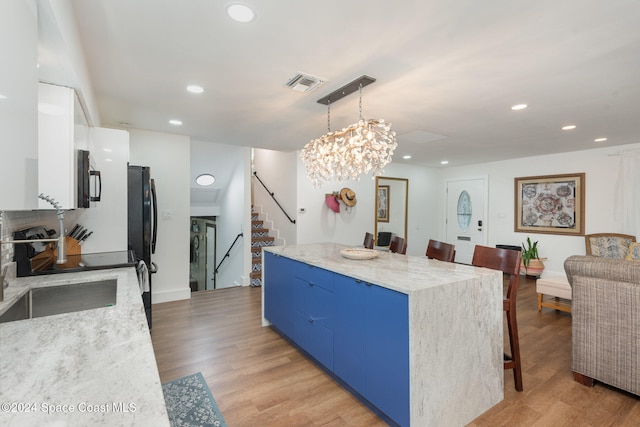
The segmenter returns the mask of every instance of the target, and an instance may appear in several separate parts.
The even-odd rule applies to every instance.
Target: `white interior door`
[[[458,181],[447,181],[447,242],[455,245],[456,254],[455,261],[461,263],[470,264],[476,244],[487,245],[486,202],[486,180],[482,178]]]

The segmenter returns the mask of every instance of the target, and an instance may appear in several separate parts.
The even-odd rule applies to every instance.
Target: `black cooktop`
[[[62,265],[53,264],[51,268],[36,272],[32,272],[33,275],[39,275],[74,272],[114,268],[136,266],[136,260],[133,251],[128,251],[122,251],[84,254],[78,255],[67,255],[67,262]]]

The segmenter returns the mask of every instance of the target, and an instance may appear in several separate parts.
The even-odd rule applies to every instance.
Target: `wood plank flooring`
[[[245,287],[196,292],[191,299],[154,305],[153,344],[162,383],[200,371],[206,379],[229,427],[279,426],[382,426],[386,424],[271,329],[261,327],[261,288]],[[518,298],[518,317],[523,369],[524,393],[514,391],[512,371],[505,371],[505,399],[472,422],[472,426],[640,426],[640,398],[598,383],[594,388],[588,388],[573,381],[571,370],[571,314],[545,308],[538,314],[534,280],[522,278]]]

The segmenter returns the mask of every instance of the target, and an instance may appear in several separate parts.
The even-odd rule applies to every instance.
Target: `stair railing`
[[[232,249],[240,237],[243,237],[243,233],[241,231],[236,237],[231,245],[214,271],[214,276],[217,274],[220,267],[227,257],[229,257]]]
[[[254,170],[253,174],[258,180],[267,192],[272,198],[277,205],[282,211],[289,220],[291,223],[295,224],[296,220],[291,218],[285,210],[280,204],[275,197],[274,192],[272,192],[268,189],[264,183],[259,177],[255,171]]]

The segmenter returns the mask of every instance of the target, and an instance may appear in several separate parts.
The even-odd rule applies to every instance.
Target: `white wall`
[[[270,191],[274,193],[277,200],[291,218],[295,220],[300,216],[297,211],[296,172],[298,152],[285,152],[262,149],[254,149],[253,163],[255,171]],[[261,219],[273,222],[275,238],[280,239],[286,244],[296,243],[297,238],[296,225],[289,220],[257,179],[253,178],[254,205],[262,207],[265,214]]]
[[[375,182],[370,175],[362,176],[359,181],[334,182],[323,184],[321,188],[315,189],[306,174],[304,163],[298,159],[298,168],[297,172],[298,186],[297,191],[298,209],[304,208],[306,212],[297,216],[297,243],[332,242],[355,246],[362,245],[365,232],[373,232],[375,215]],[[437,171],[433,169],[393,163],[385,168],[384,176],[409,179],[408,243],[407,255],[424,255],[428,239],[437,232],[438,226],[436,222],[437,210],[433,202],[437,198],[438,184]],[[341,202],[341,213],[335,213],[326,206],[324,194],[342,190],[345,186],[355,191],[358,202],[348,213],[345,209],[345,205]]]
[[[216,219],[217,244],[216,253],[216,265],[220,264],[238,234],[242,232],[243,236],[238,241],[220,267],[216,281],[216,288],[222,288],[247,285],[249,281],[250,263],[250,185],[249,177],[250,149],[245,147],[236,147],[225,151],[225,161],[233,167],[227,187],[223,189],[220,199],[220,214]],[[249,259],[249,266],[247,269],[245,259]]]
[[[220,196],[226,184],[231,178],[238,164],[231,160],[229,156],[235,159],[241,157],[240,153],[244,151],[243,147],[191,139],[190,168],[190,187],[198,190],[211,191],[217,190],[219,196],[215,202],[198,203],[191,200],[191,216],[216,216],[220,215],[221,209]],[[210,173],[217,179],[211,186],[205,187],[198,186],[195,182],[195,179],[199,174]]]
[[[152,302],[157,303],[190,298],[189,277],[189,230],[190,222],[189,203],[190,137],[184,136],[138,130],[130,130],[130,165],[151,166],[151,175],[157,187],[159,219],[156,251],[151,258],[158,266],[158,273],[153,276]]]
[[[521,245],[529,235],[533,241],[539,241],[538,247],[541,257],[546,257],[544,275],[557,274],[564,274],[563,262],[568,256],[576,254],[585,254],[584,237],[548,234],[520,233],[514,232],[514,178],[519,177],[586,172],[585,217],[585,233],[614,232],[623,232],[621,220],[615,216],[615,191],[618,168],[620,159],[616,154],[622,150],[640,148],[640,143],[625,146],[533,157],[442,169],[440,173],[440,189],[435,203],[439,208],[437,237],[444,240],[446,233],[444,222],[445,214],[444,186],[447,179],[461,179],[485,175],[489,176],[489,193],[487,225],[488,229],[488,245],[504,244]]]

